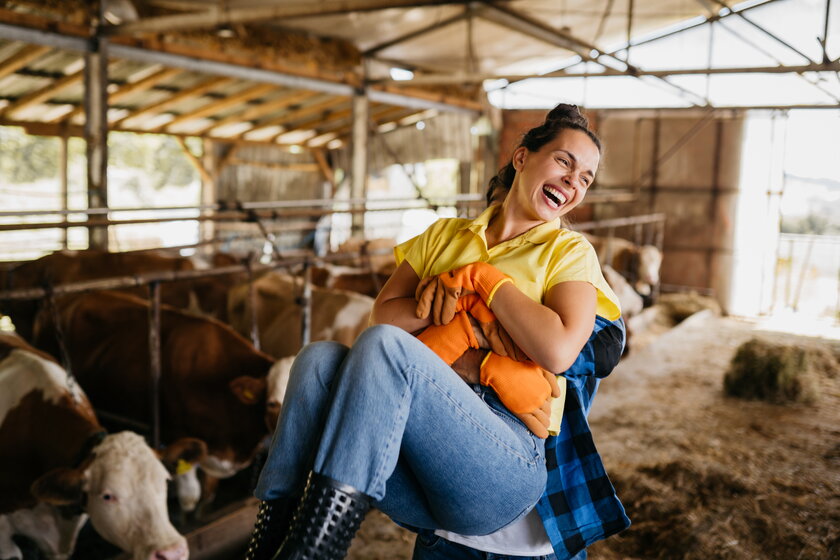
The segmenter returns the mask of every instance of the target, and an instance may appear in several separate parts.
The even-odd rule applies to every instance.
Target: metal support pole
[[[254,284],[254,277],[252,263],[253,265],[254,255],[250,255],[245,263],[247,269],[248,285],[248,294],[250,313],[250,333],[251,341],[255,349],[261,350],[261,344],[259,332],[257,303],[256,290]]]
[[[108,203],[107,193],[108,129],[107,113],[108,107],[108,75],[107,71],[108,61],[108,41],[98,33],[91,40],[91,50],[85,53],[84,83],[85,89],[84,95],[85,121],[84,131],[86,143],[88,204],[91,207],[107,207]],[[89,227],[89,247],[103,249],[108,249],[108,227]],[[104,1],[100,6],[100,16],[104,7]],[[100,17],[98,23],[102,21]]]
[[[62,206],[62,211],[67,212],[69,208],[68,168],[68,144],[69,140],[67,136],[63,136],[59,138],[60,143],[59,162],[59,173],[60,187]],[[68,228],[62,228],[62,249],[68,249]],[[63,220],[66,224],[68,220],[68,213],[63,214]]]
[[[352,160],[351,183],[351,198],[358,199],[366,199],[367,191],[367,176],[368,142],[369,100],[364,89],[354,95],[352,102],[352,114],[353,118],[352,129]],[[354,232],[364,232],[364,213],[352,216]]]
[[[158,449],[160,444],[160,394],[161,360],[160,308],[160,282],[150,282],[149,287],[149,334],[148,338],[149,346],[150,399],[151,409],[151,441],[153,449]]]
[[[299,300],[299,304],[301,308],[301,347],[308,345],[311,340],[311,312],[312,294],[311,271],[311,263],[308,258],[304,260],[302,273],[303,283],[302,295]]]

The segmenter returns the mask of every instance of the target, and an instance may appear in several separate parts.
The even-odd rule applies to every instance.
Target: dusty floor
[[[766,559],[795,560],[840,558],[840,371],[821,377],[821,398],[813,405],[780,406],[728,398],[722,394],[722,378],[737,345],[756,335],[794,344],[811,345],[816,339],[758,331],[749,323],[706,313],[697,314],[658,337],[638,337],[633,351],[602,385],[590,418],[597,444],[634,525],[630,529],[590,548],[591,560],[638,559]],[[354,543],[349,558],[356,560],[409,559],[414,538],[377,512],[370,514]]]

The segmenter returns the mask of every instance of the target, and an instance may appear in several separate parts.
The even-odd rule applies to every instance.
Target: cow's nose
[[[165,549],[159,550],[154,552],[150,555],[149,560],[187,560],[189,556],[188,548],[186,543],[180,543]]]

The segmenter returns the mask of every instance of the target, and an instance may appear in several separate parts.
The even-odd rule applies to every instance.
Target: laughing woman
[[[544,123],[528,132],[506,168],[492,181],[488,199],[500,200],[474,220],[444,219],[396,249],[400,264],[377,298],[370,327],[351,348],[329,342],[312,343],[300,353],[293,366],[285,402],[255,494],[263,501],[247,557],[251,560],[342,559],[367,510],[373,506],[417,533],[415,559],[508,557],[562,559],[585,556],[585,546],[630,524],[596,453],[585,417],[599,380],[614,368],[625,338],[616,297],[603,279],[594,250],[583,237],[562,227],[561,218],[582,202],[597,172],[602,147],[575,106],[559,105],[548,114]],[[493,351],[471,369],[468,361],[485,338]],[[466,348],[470,349],[454,364],[460,375],[450,366]]]

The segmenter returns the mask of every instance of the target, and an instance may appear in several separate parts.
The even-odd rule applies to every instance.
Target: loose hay
[[[836,376],[837,364],[831,352],[821,349],[814,349],[774,343],[754,338],[739,346],[724,377],[724,390],[727,395],[741,398],[762,400],[778,404],[791,403],[812,403],[817,399],[820,373],[829,376]]]
[[[718,302],[713,298],[701,295],[695,292],[689,292],[685,293],[674,293],[662,294],[656,303],[661,306],[665,312],[676,324],[681,322],[690,316],[698,312],[708,309],[717,315],[721,315],[722,311]]]

